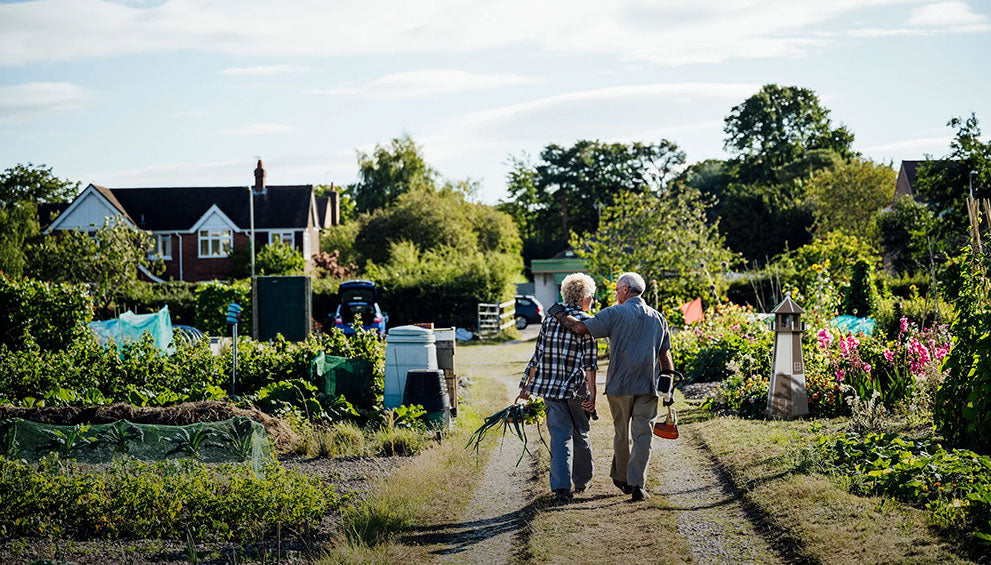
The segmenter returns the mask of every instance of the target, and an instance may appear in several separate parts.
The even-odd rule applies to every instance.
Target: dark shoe
[[[625,482],[619,481],[613,478],[614,485],[622,491],[623,493],[628,495],[632,493],[632,487]]]
[[[576,485],[572,491],[572,495],[578,495],[584,493],[587,487],[588,486],[577,487]]]
[[[571,492],[567,489],[558,489],[554,491],[556,501],[562,503],[566,503],[570,502],[573,498]]]
[[[637,502],[644,501],[650,498],[650,495],[646,492],[644,488],[639,486],[632,486],[632,496],[631,498],[632,502]]]

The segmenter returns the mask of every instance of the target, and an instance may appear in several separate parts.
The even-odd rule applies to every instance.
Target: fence
[[[482,337],[486,337],[493,336],[510,327],[515,323],[515,301],[512,300],[497,304],[478,303],[478,322],[477,327],[478,334]]]

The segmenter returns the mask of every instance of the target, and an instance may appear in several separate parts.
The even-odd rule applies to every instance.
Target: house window
[[[172,260],[172,234],[159,234],[154,236],[153,246],[148,255],[148,259],[153,259]]]
[[[199,230],[199,257],[227,257],[231,251],[233,246],[232,232],[228,229],[210,229],[206,230]]]
[[[276,232],[272,231],[274,232],[269,232],[269,244],[281,241],[284,244],[294,249],[294,232],[289,231],[283,232]]]

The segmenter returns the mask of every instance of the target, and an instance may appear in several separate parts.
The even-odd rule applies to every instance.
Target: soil
[[[59,425],[73,425],[82,423],[101,424],[124,420],[135,423],[163,425],[187,425],[203,422],[223,421],[240,416],[248,417],[264,426],[277,451],[284,452],[299,442],[299,437],[282,421],[257,410],[239,408],[228,403],[212,401],[202,401],[166,407],[137,407],[123,402],[102,406],[51,406],[31,408],[8,406],[0,406],[0,418],[19,418],[31,421]]]

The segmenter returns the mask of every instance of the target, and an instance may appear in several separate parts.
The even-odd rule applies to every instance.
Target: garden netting
[[[113,423],[69,426],[40,423],[11,417],[0,422],[0,453],[6,457],[36,461],[52,453],[86,463],[103,463],[124,455],[143,460],[160,460],[172,458],[194,458],[207,463],[234,462],[251,462],[258,470],[270,457],[270,445],[264,426],[246,417],[241,416],[222,421],[199,423],[181,426],[133,423],[126,420],[119,420]]]
[[[126,343],[139,341],[146,332],[151,334],[155,344],[160,350],[165,351],[172,345],[173,337],[173,329],[169,312],[167,305],[156,313],[146,314],[135,314],[129,310],[116,319],[90,322],[89,327],[97,335],[98,343],[102,346],[106,346],[112,338],[119,348]]]
[[[842,315],[836,317],[831,320],[831,324],[842,331],[855,334],[862,333],[869,336],[872,335],[876,325],[876,321],[872,318],[861,318],[850,315]]]
[[[368,401],[370,382],[373,377],[373,365],[365,360],[331,356],[321,352],[311,364],[311,381],[317,386],[319,393],[327,398],[332,399],[342,395],[353,404],[362,408],[370,409],[372,405]]]

